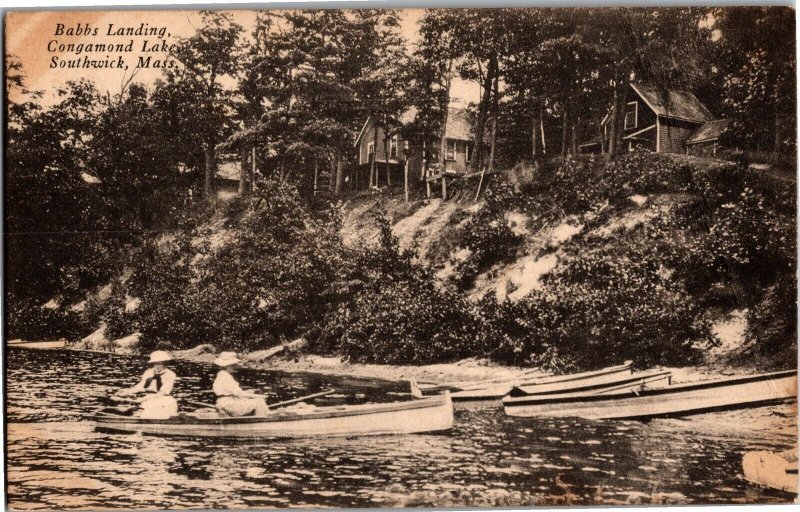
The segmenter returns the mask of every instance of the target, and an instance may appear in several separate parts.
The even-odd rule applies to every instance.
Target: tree
[[[795,30],[795,17],[792,9],[780,7],[714,8],[713,13],[715,23],[712,28],[718,31],[719,62],[721,70],[724,100],[723,105],[733,122],[726,135],[729,143],[772,151],[775,156],[782,153],[792,154],[796,149],[796,139],[794,127],[796,123],[795,109],[796,67],[794,34]]]
[[[223,88],[220,82],[221,77],[234,75],[237,69],[238,54],[240,50],[239,38],[243,27],[231,21],[231,17],[228,13],[216,11],[202,11],[202,24],[193,37],[180,40],[174,56],[185,68],[184,80],[195,80],[202,86],[202,97],[197,105],[205,121],[196,127],[205,158],[204,194],[207,200],[214,201],[214,180],[216,172],[216,146],[224,137],[229,126],[226,120],[230,106],[230,93]]]
[[[666,97],[668,89],[689,88],[707,75],[702,62],[703,53],[699,50],[708,34],[700,22],[708,11],[702,8],[688,7],[684,8],[603,8],[584,11],[578,29],[586,41],[596,45],[599,57],[605,61],[613,78],[613,99],[609,122],[610,130],[608,149],[609,156],[617,155],[621,147],[625,108],[631,78],[651,83],[661,88]]]

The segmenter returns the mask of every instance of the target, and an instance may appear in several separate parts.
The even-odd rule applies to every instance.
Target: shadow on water
[[[447,435],[390,436],[299,440],[191,438],[100,432],[87,419],[102,403],[100,396],[135,383],[144,366],[143,359],[101,354],[12,350],[8,352],[8,466],[8,496],[11,507],[22,509],[128,508],[355,507],[396,506],[509,506],[575,504],[786,502],[787,496],[751,487],[741,478],[741,455],[749,449],[785,449],[793,444],[797,434],[796,405],[791,405],[650,422],[596,422],[573,419],[507,418],[499,407],[484,404],[457,408],[455,429]],[[396,393],[407,391],[406,384],[315,375],[244,371],[240,376],[243,386],[267,391],[272,402],[332,388],[343,394],[327,403],[355,403],[398,400]],[[181,378],[175,392],[180,400],[214,401],[209,390],[216,370],[209,365],[179,362],[175,369]]]

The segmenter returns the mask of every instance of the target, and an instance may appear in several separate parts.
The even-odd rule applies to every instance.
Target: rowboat
[[[580,417],[594,419],[620,419],[643,420],[662,417],[675,417],[724,410],[770,405],[795,400],[797,396],[797,369],[756,375],[740,376],[632,391],[628,389],[599,392],[585,392],[512,397],[507,395],[502,401],[505,413],[511,416],[534,417]]]
[[[598,370],[573,374],[542,377],[533,379],[509,381],[488,385],[475,385],[471,387],[466,386],[460,390],[452,392],[452,399],[456,402],[488,400],[499,400],[506,395],[512,392],[513,388],[526,389],[533,394],[535,388],[542,390],[557,390],[561,392],[570,392],[574,390],[605,386],[615,383],[631,375],[632,361],[626,361],[624,364],[605,368]]]
[[[576,381],[566,386],[560,383],[552,384],[541,384],[529,386],[520,386],[512,388],[507,395],[511,397],[524,397],[548,395],[562,395],[568,393],[600,394],[621,391],[641,390],[647,387],[655,387],[661,383],[663,387],[671,382],[671,371],[655,371],[633,374],[621,373],[609,376],[609,378],[599,382],[589,379]]]
[[[453,427],[453,406],[448,393],[439,396],[414,401],[329,407],[310,407],[294,410],[278,410],[265,416],[221,417],[215,413],[183,413],[167,419],[147,419],[104,412],[96,413],[94,419],[97,428],[116,431],[166,435],[206,437],[255,437],[300,438],[320,436],[328,437],[347,436],[432,433],[448,431]]]
[[[64,339],[52,341],[25,341],[18,339],[7,341],[7,346],[15,348],[34,349],[44,350],[48,349],[52,350],[65,348],[68,342]]]
[[[784,452],[776,453],[765,451],[752,451],[745,454],[742,462],[744,478],[751,483],[791,493],[796,495],[798,491],[798,459],[796,450],[788,450]]]

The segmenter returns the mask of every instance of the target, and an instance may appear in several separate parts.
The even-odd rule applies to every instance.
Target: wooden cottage
[[[656,153],[688,153],[691,146],[693,152],[699,153],[709,151],[716,153],[716,149],[707,149],[716,144],[719,137],[717,128],[725,125],[716,119],[692,92],[675,90],[666,91],[656,86],[641,84],[631,84],[623,124],[623,143],[628,152],[643,148]],[[607,144],[611,131],[610,122],[611,118],[610,113],[602,121],[602,143],[599,136],[579,146],[580,152],[600,152],[601,144]],[[716,134],[715,138],[702,136],[703,133]]]
[[[407,128],[415,123],[418,112],[412,107],[402,114],[389,133],[389,137],[384,148],[384,129],[370,117],[366,119],[355,142],[355,162],[348,171],[347,179],[350,183],[348,189],[362,189],[368,186],[369,173],[373,157],[378,169],[378,181],[381,186],[403,183],[406,161],[408,165],[409,176],[418,179],[424,177],[426,169],[439,161],[440,144],[421,141],[414,137]],[[446,172],[460,174],[466,173],[474,154],[472,138],[472,125],[465,110],[451,107],[448,112],[448,120],[445,133],[446,139],[445,168]]]

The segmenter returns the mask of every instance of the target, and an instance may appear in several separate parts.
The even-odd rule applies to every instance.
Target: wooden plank
[[[425,180],[430,183],[431,182],[437,181],[443,178],[444,174],[445,173],[437,173],[437,174],[426,176]]]

